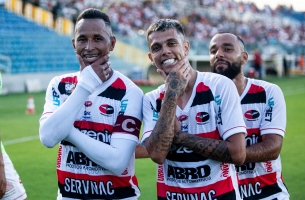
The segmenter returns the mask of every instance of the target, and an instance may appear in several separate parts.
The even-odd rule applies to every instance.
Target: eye
[[[78,38],[77,40],[78,42],[82,42],[86,41],[85,38]]]
[[[172,41],[170,43],[169,41],[169,46],[175,46],[176,44],[176,42]]]
[[[151,48],[152,52],[156,52],[160,50],[160,46],[156,45]]]
[[[214,55],[216,52],[216,50],[212,49],[211,51],[210,49],[210,54]]]
[[[232,48],[230,48],[226,47],[227,48],[223,48],[225,49],[223,50],[227,52],[232,50]]]
[[[102,41],[104,39],[100,37],[96,37],[95,40],[96,41]]]

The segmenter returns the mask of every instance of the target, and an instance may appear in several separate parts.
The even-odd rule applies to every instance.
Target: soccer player
[[[240,165],[244,163],[245,155],[245,137],[246,129],[243,119],[236,89],[232,81],[226,77],[208,72],[204,73],[194,70],[187,59],[190,49],[190,44],[185,38],[183,27],[178,21],[169,19],[160,19],[149,26],[146,37],[150,51],[148,55],[152,63],[166,82],[156,89],[144,95],[143,102],[143,119],[144,123],[142,143],[146,148],[151,159],[157,163],[157,195],[159,200],[172,199],[216,199],[220,200],[235,199],[240,199],[235,168],[235,164]]]
[[[137,199],[140,194],[135,174],[134,159],[134,153],[138,140],[142,118],[142,111],[141,107],[143,95],[143,91],[129,79],[119,72],[111,69],[109,54],[115,47],[116,39],[112,32],[109,17],[98,9],[89,8],[83,11],[77,18],[74,37],[72,43],[80,64],[80,71],[55,77],[51,81],[47,89],[43,114],[40,119],[40,126],[39,130],[41,142],[47,147],[51,148],[60,143],[58,152],[57,163],[58,193],[57,199],[126,199],[130,200]]]
[[[280,155],[286,124],[286,107],[284,97],[282,91],[277,85],[261,80],[251,79],[244,76],[243,71],[243,66],[248,60],[248,54],[245,50],[243,39],[231,33],[219,33],[214,36],[210,42],[209,50],[210,54],[210,63],[213,72],[223,75],[233,80],[240,96],[240,102],[242,107],[243,117],[247,127],[246,146],[246,158],[245,163],[241,166],[236,166],[239,182],[239,188],[241,196],[244,200],[255,200],[259,199],[270,200],[272,199],[285,200],[289,199],[288,191],[283,182]]]
[[[17,172],[15,169],[13,164],[10,158],[6,152],[4,147],[0,135],[0,146],[1,144],[0,151],[0,199],[5,200],[15,199],[16,200],[25,200],[27,199],[27,195],[23,185]],[[0,94],[2,90],[2,77],[0,72]]]

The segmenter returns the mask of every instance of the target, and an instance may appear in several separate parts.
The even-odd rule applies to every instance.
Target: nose
[[[222,53],[221,49],[218,49],[215,54],[215,57],[218,58],[223,57],[223,51]]]
[[[166,54],[170,52],[170,48],[166,45],[163,45],[162,50],[162,54]]]
[[[91,50],[94,49],[94,44],[92,40],[90,39],[88,39],[85,49],[87,50]]]

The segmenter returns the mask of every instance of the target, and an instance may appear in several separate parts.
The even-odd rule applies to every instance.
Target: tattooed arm
[[[180,130],[175,135],[174,139],[174,143],[184,146],[205,157],[215,160],[223,162],[232,163],[238,165],[243,165],[245,158],[245,154],[244,133],[238,133],[231,136],[225,141],[207,138],[202,138],[195,135],[186,133]]]
[[[262,136],[262,142],[257,143],[253,145],[249,146],[246,147],[246,158],[245,162],[247,163],[254,162],[264,162],[277,159],[280,153],[282,146],[283,137],[281,135],[273,134],[267,134]]]
[[[189,65],[188,61],[181,60],[178,65],[173,68],[167,77],[165,82],[166,90],[159,116],[154,128],[151,133],[151,134],[146,140],[146,148],[149,155],[152,160],[160,165],[164,162],[172,144],[175,133],[174,130],[174,126],[176,118],[176,113],[177,101],[180,94],[183,93],[190,77],[189,72]]]

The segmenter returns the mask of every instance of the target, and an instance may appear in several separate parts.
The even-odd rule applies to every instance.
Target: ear
[[[184,44],[184,56],[188,56],[189,55],[190,45],[189,41],[184,41],[183,46]]]
[[[75,53],[76,53],[75,40],[73,37],[72,41],[72,45],[74,49]]]
[[[153,61],[151,53],[148,53],[148,57],[150,60],[153,66],[156,66],[154,61]]]
[[[110,45],[110,49],[108,50],[113,51],[114,48],[116,43],[116,37],[115,36],[111,36],[110,39],[111,44]]]
[[[242,52],[241,55],[241,64],[243,65],[247,63],[248,59],[248,53],[246,52]]]

